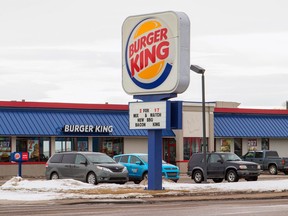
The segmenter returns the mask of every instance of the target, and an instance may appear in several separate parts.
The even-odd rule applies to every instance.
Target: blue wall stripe
[[[63,110],[59,109],[41,109],[11,108],[2,108],[0,111],[0,135],[5,136],[9,136],[13,135],[20,136],[75,136],[75,134],[63,134],[62,129],[65,124],[76,125],[112,125],[114,130],[109,136],[136,136],[147,137],[148,134],[147,130],[129,130],[129,111],[102,111],[96,110],[86,111],[70,109]],[[163,130],[161,135],[165,136],[176,137],[172,130]],[[97,137],[100,134],[90,134]],[[78,134],[79,136],[83,136],[83,134]]]

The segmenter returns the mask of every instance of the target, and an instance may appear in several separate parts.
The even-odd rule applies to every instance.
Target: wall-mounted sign
[[[190,22],[188,17],[185,13],[169,11],[169,12],[158,13],[128,17],[124,22],[122,28],[122,85],[126,93],[134,95],[153,94],[176,93],[181,93],[185,91],[189,85],[190,79]]]
[[[28,161],[29,160],[29,156],[28,152],[12,152],[11,155],[11,161],[18,162]]]
[[[113,126],[109,125],[108,126],[104,126],[86,125],[64,125],[63,130],[63,132],[68,133],[112,133],[113,131]]]
[[[165,129],[168,127],[170,120],[169,115],[169,107],[167,102],[166,101],[163,101],[159,102],[137,102],[129,103],[129,128],[132,129]]]

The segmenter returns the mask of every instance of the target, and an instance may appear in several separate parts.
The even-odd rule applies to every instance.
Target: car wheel
[[[141,179],[145,180],[148,180],[148,172],[146,172],[143,174],[143,178]]]
[[[50,179],[53,180],[59,179],[59,177],[58,173],[54,172],[51,174],[51,175]]]
[[[212,179],[215,183],[219,183],[223,181],[223,178],[216,178]]]
[[[97,181],[96,175],[92,172],[90,172],[87,176],[87,183],[90,184],[97,185],[98,184]]]
[[[196,170],[193,175],[193,179],[195,183],[201,183],[203,179],[203,175],[202,171],[198,170]]]
[[[134,180],[135,185],[136,184],[140,184],[141,180]]]
[[[228,182],[238,182],[239,178],[235,170],[229,170],[227,173],[226,177]]]
[[[272,175],[277,175],[278,171],[276,165],[270,165],[269,168],[269,173]]]
[[[288,171],[283,171],[285,175],[288,175]]]

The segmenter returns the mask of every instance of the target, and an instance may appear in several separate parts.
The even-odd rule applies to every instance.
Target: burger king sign
[[[181,93],[185,91],[189,85],[190,77],[190,22],[188,16],[182,12],[174,12],[170,11],[168,12],[158,13],[128,17],[124,22],[122,28],[122,85],[126,93],[134,95],[160,94],[171,93]]]

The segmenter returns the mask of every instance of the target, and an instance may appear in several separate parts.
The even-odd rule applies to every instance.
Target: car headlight
[[[110,172],[112,173],[113,172],[109,169],[104,167],[98,166],[97,167],[97,168],[103,171]]]
[[[122,171],[122,172],[126,172],[127,170],[127,168],[125,166]]]
[[[240,169],[242,170],[247,169],[247,166],[245,165],[240,165],[239,168]]]
[[[259,169],[260,171],[261,167],[258,163],[257,168],[258,169]]]

